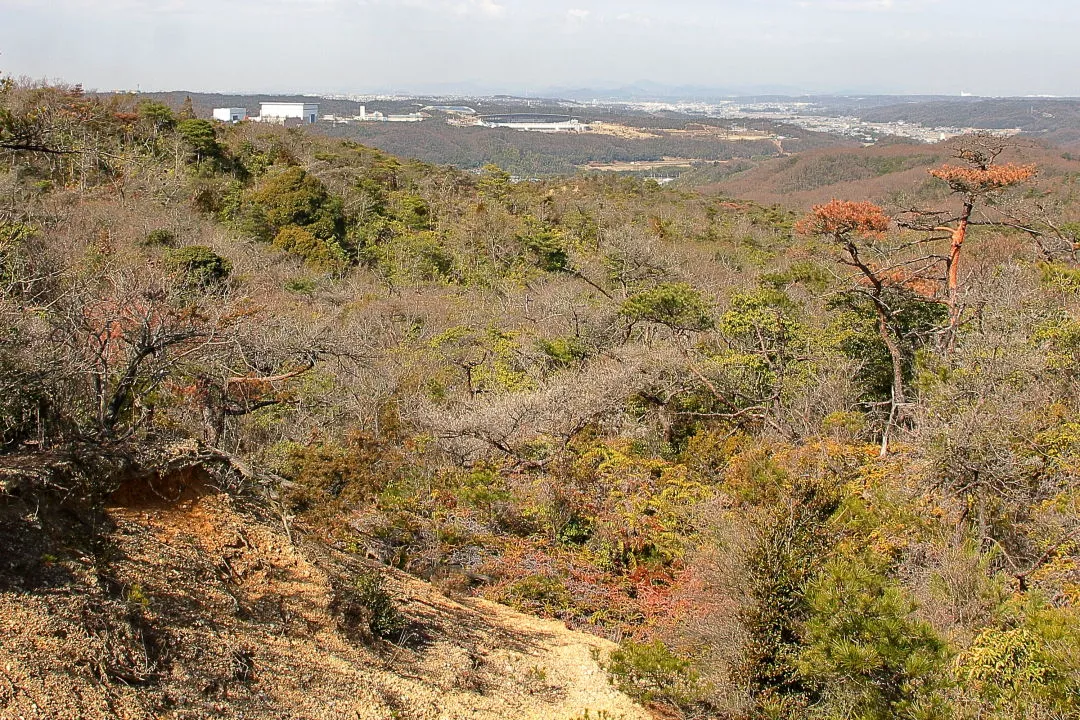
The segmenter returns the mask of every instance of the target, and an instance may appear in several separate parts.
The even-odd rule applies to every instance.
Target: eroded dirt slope
[[[411,625],[397,642],[373,641],[346,618],[338,589],[367,568],[365,561],[289,535],[263,504],[216,491],[200,471],[190,468],[161,481],[132,480],[113,495],[105,514],[91,515],[65,507],[49,508],[0,492],[0,718],[375,718],[428,719],[579,718],[588,710],[592,717],[643,719],[649,714],[610,687],[594,655],[609,652],[611,643],[482,600],[451,601],[423,583],[392,571],[385,581]]]

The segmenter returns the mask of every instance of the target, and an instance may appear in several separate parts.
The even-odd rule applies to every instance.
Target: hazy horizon
[[[1080,64],[1080,12],[1069,0],[1046,0],[1033,8],[1008,0],[762,0],[747,2],[692,0],[552,0],[542,3],[505,0],[55,0],[0,0],[0,72],[76,82],[93,89],[241,93],[510,93],[524,95],[579,88],[609,89],[643,82],[751,93],[902,94],[1005,96],[1080,96],[1080,79],[1073,70]]]

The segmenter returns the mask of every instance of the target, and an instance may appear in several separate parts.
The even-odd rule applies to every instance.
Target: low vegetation
[[[0,90],[0,314],[0,450],[8,461],[75,446],[152,449],[183,442],[273,478],[273,496],[286,527],[432,581],[449,594],[480,595],[626,642],[606,665],[617,686],[670,714],[721,718],[1069,718],[1080,712],[1080,384],[1080,327],[1073,177],[1042,177],[1019,150],[991,137],[967,137],[937,147],[943,163],[900,162],[932,187],[925,207],[880,207],[855,197],[802,209],[671,190],[638,179],[586,176],[518,183],[497,166],[475,174],[395,158],[357,143],[256,124],[225,126],[188,118],[160,103],[84,96],[77,88],[4,83]],[[410,629],[376,576],[361,575],[334,588],[340,618],[362,636],[399,641]]]

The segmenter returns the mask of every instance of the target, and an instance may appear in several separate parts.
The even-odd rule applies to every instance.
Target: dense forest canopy
[[[262,472],[295,528],[440,584],[448,593],[477,594],[625,641],[608,665],[615,684],[684,717],[801,718],[1071,718],[1080,715],[1080,277],[1075,171],[1043,172],[1020,147],[985,135],[934,146],[935,161],[891,160],[920,178],[919,192],[895,196],[911,203],[878,206],[855,194],[809,208],[768,206],[613,176],[577,176],[522,183],[494,164],[475,174],[392,156],[352,141],[257,124],[221,125],[155,101],[85,96],[79,88],[4,82],[0,89],[0,452],[12,459],[73,447],[145,457],[176,443]],[[856,180],[878,173],[877,161],[858,160],[828,170]]]

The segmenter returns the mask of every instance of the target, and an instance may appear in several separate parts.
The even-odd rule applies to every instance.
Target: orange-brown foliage
[[[941,285],[940,281],[914,274],[906,269],[898,268],[881,274],[881,279],[884,284],[895,287],[902,287],[926,298],[933,298],[937,296]],[[869,281],[864,279],[860,284],[869,284]]]
[[[888,229],[890,220],[881,207],[871,202],[858,202],[833,199],[828,204],[813,206],[811,213],[798,222],[795,227],[796,231],[805,235],[830,235],[837,238],[846,238],[852,235],[867,238],[879,236]]]
[[[992,166],[985,169],[967,167],[945,164],[938,168],[928,171],[931,175],[946,182],[954,191],[972,194],[986,192],[1012,186],[1026,181],[1035,176],[1037,169],[1035,165],[1021,165],[1010,163]]]

